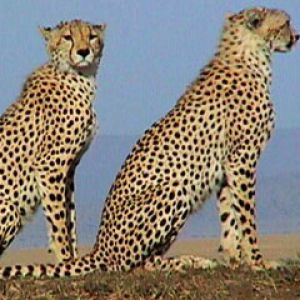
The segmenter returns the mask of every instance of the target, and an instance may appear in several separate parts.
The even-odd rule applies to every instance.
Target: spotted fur
[[[195,81],[191,84],[169,113],[147,131],[136,144],[122,167],[107,196],[95,245],[89,254],[66,263],[51,265],[8,266],[0,270],[1,277],[28,276],[71,276],[85,274],[95,270],[108,271],[128,271],[140,266],[150,269],[181,269],[189,266],[203,268],[214,266],[211,261],[198,257],[163,258],[169,248],[192,212],[197,211],[213,192],[218,192],[222,231],[221,242],[223,250],[229,259],[255,267],[265,267],[257,242],[255,211],[255,171],[258,160],[269,138],[274,125],[274,112],[270,97],[269,89],[271,84],[271,54],[275,51],[289,51],[299,37],[289,24],[289,16],[283,11],[260,8],[252,8],[233,15],[227,18],[217,53]]]
[[[0,255],[7,248],[17,234],[36,211],[41,203],[48,224],[51,247],[59,261],[68,260],[77,256],[74,192],[74,175],[76,167],[91,141],[95,131],[96,118],[93,106],[96,91],[95,78],[103,47],[103,39],[104,25],[94,25],[78,20],[66,22],[54,28],[41,28],[40,30],[46,42],[50,57],[50,61],[37,69],[26,79],[21,93],[16,102],[11,105],[1,117],[0,124]]]

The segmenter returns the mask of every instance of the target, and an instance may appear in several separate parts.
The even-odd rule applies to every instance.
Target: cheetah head
[[[101,58],[104,42],[104,34],[106,26],[105,24],[95,25],[79,20],[75,20],[68,22],[63,22],[53,28],[48,27],[40,28],[40,31],[46,42],[48,51],[50,55],[50,57],[54,64],[65,70],[72,69],[76,71],[83,72],[93,69],[96,70]]]
[[[260,7],[253,8],[244,10],[237,14],[234,14],[228,17],[228,22],[236,24],[243,26],[248,34],[252,35],[253,38],[259,40],[272,52],[286,52],[290,50],[296,43],[300,36],[299,35],[290,24],[290,16],[284,11],[275,9],[271,9]]]

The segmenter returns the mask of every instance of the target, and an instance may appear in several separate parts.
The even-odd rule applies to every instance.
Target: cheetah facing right
[[[92,251],[87,255],[69,262],[52,265],[9,266],[1,269],[1,277],[28,276],[67,276],[85,274],[94,270],[110,271],[115,270],[130,270],[138,266],[163,269],[191,266],[196,267],[206,267],[211,265],[209,261],[198,257],[161,258],[175,240],[178,233],[191,213],[199,208],[208,197],[215,191],[219,193],[219,205],[222,228],[221,246],[230,261],[243,262],[254,268],[263,268],[265,265],[257,243],[255,216],[255,171],[257,162],[270,136],[274,123],[274,113],[270,99],[269,89],[271,82],[271,54],[276,51],[285,52],[291,49],[299,37],[290,25],[290,18],[284,11],[262,8],[252,8],[233,15],[227,18],[221,40],[216,55],[179,100],[173,109],[160,121],[152,126],[137,143],[121,169],[107,197],[96,242]]]

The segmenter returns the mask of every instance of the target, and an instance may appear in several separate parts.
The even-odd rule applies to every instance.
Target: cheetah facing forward
[[[62,23],[54,28],[42,28],[41,32],[46,41],[50,57],[50,61],[36,70],[28,77],[18,100],[7,109],[0,120],[0,255],[7,248],[24,224],[35,212],[41,203],[48,222],[50,245],[59,261],[67,260],[77,255],[75,224],[74,187],[74,173],[81,156],[87,148],[94,134],[96,121],[93,106],[95,95],[95,77],[102,52],[104,25],[92,25],[82,21],[75,20],[70,22]]]
[[[197,257],[163,258],[162,256],[168,249],[191,213],[199,208],[204,201],[215,191],[219,193],[219,203],[222,232],[221,242],[223,250],[230,260],[248,263],[252,268],[265,266],[257,244],[255,217],[255,170],[256,164],[274,126],[274,113],[270,100],[269,89],[271,82],[271,54],[275,51],[289,51],[299,37],[290,26],[289,16],[283,11],[260,8],[246,10],[228,17],[216,55],[179,100],[173,109],[160,121],[152,126],[137,143],[121,169],[107,197],[96,242],[91,253],[87,255],[69,262],[53,265],[10,266],[1,269],[2,277],[27,276],[67,276],[84,274],[98,269],[103,271],[120,270],[130,270],[140,265],[150,269],[181,268],[185,266],[204,267],[210,266],[210,262]]]

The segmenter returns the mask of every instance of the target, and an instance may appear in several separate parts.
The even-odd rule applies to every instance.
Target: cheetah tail
[[[63,277],[84,275],[92,272],[96,270],[107,271],[106,266],[101,262],[99,258],[94,256],[91,253],[86,255],[78,258],[68,262],[63,262],[56,264],[36,264],[23,266],[21,265],[5,266],[0,268],[0,279],[6,279],[26,277],[42,278],[46,277],[50,278],[57,277]]]

